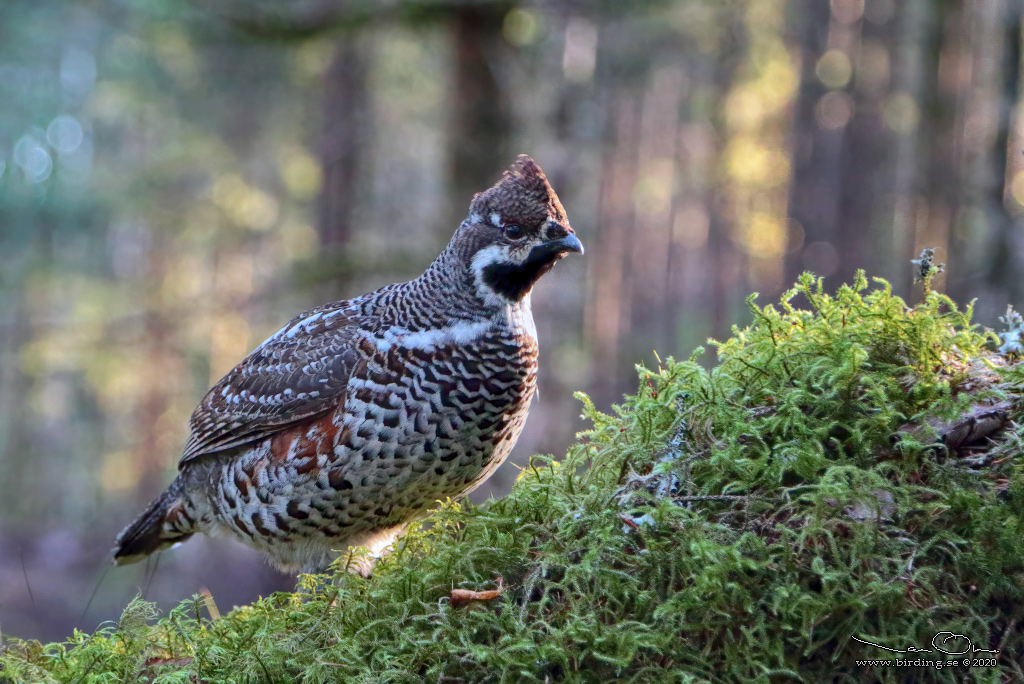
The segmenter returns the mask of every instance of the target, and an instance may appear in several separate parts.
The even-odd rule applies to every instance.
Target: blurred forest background
[[[572,390],[585,390],[604,408],[635,387],[634,363],[656,363],[653,352],[679,356],[749,318],[743,300],[751,290],[773,299],[807,268],[836,286],[860,269],[891,279],[900,295],[915,297],[908,260],[929,245],[949,267],[936,284],[962,303],[979,297],[976,321],[995,327],[1008,302],[1023,305],[1024,153],[1020,82],[1022,0],[491,0],[5,0],[0,6],[0,629],[19,636],[53,639],[113,617],[138,590],[167,606],[207,586],[222,610],[294,584],[235,542],[195,540],[151,563],[106,572],[113,536],[173,477],[191,412],[209,385],[292,316],[306,308],[418,275],[446,243],[474,193],[491,185],[519,151],[536,156],[559,193],[588,254],[564,261],[540,286],[533,302],[542,344],[541,393],[513,459],[563,451],[583,425]],[[481,496],[505,494],[518,469],[502,468]]]

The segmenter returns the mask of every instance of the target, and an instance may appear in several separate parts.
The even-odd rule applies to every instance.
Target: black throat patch
[[[512,301],[519,301],[529,292],[538,280],[552,268],[560,255],[558,251],[553,252],[543,244],[533,248],[525,261],[520,264],[508,262],[499,262],[491,264],[485,267],[482,272],[484,282],[495,292]]]

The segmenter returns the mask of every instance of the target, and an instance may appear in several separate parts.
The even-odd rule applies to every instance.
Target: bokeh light
[[[53,169],[53,160],[49,152],[40,142],[40,137],[38,133],[34,132],[23,136],[14,144],[13,155],[14,162],[22,169],[26,180],[30,183],[41,183],[48,179]]]
[[[211,189],[211,197],[213,201],[235,225],[242,227],[260,231],[269,229],[278,219],[279,203],[272,195],[246,183],[238,174],[225,174],[214,182]]]
[[[883,102],[882,109],[883,117],[887,126],[894,131],[901,134],[909,134],[916,128],[920,119],[920,110],[913,96],[905,92],[898,92],[890,96]]]
[[[52,120],[46,131],[46,138],[50,145],[60,153],[71,153],[78,149],[83,139],[83,131],[80,123],[74,117],[67,115],[60,115]]]
[[[846,87],[850,82],[853,72],[852,66],[848,55],[841,50],[833,49],[827,51],[818,61],[815,68],[815,72],[821,82],[830,89],[841,89]]]
[[[840,91],[830,91],[820,98],[815,108],[816,119],[820,127],[831,130],[841,129],[849,123],[854,113],[854,101],[847,93]]]
[[[808,244],[804,247],[802,254],[804,268],[820,276],[826,277],[835,273],[840,264],[839,254],[832,243],[825,241],[816,241]]]
[[[529,9],[519,8],[514,8],[507,13],[503,21],[502,34],[511,45],[518,47],[522,47],[532,44],[539,39],[543,24],[542,16],[537,12]]]

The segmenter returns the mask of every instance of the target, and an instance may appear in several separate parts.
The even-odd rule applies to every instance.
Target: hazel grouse
[[[116,540],[115,564],[129,564],[199,533],[228,533],[268,555],[273,564],[286,571],[321,572],[348,546],[364,546],[377,555],[412,521],[424,516],[441,499],[463,496],[484,482],[509,455],[522,430],[536,385],[538,349],[530,298],[535,283],[569,252],[584,252],[540,166],[522,154],[495,186],[473,197],[469,213],[446,248],[421,276],[356,298],[328,304],[299,315],[252,352],[209,391],[191,418],[191,432],[174,481]]]

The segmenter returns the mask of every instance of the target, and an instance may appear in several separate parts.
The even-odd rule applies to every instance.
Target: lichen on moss
[[[1024,679],[1024,524],[1024,473],[1019,425],[1024,369],[991,351],[999,339],[971,324],[971,311],[932,291],[910,308],[881,280],[872,289],[860,274],[832,297],[808,274],[775,306],[758,307],[751,297],[752,323],[718,344],[715,368],[668,358],[655,369],[639,368],[639,390],[606,415],[579,394],[592,426],[561,460],[533,457],[508,497],[477,507],[449,502],[377,564],[372,576],[303,577],[298,594],[276,594],[211,621],[198,596],[155,621],[151,604],[133,600],[120,621],[91,635],[76,632],[65,644],[8,643],[0,678],[21,682],[151,681],[156,682],[482,682],[955,681]],[[864,666],[859,659],[892,659],[892,649],[933,649],[902,657],[947,660],[930,646],[936,632],[964,635],[979,649],[998,650],[995,668]],[[451,589],[496,589],[498,598],[455,606]]]

